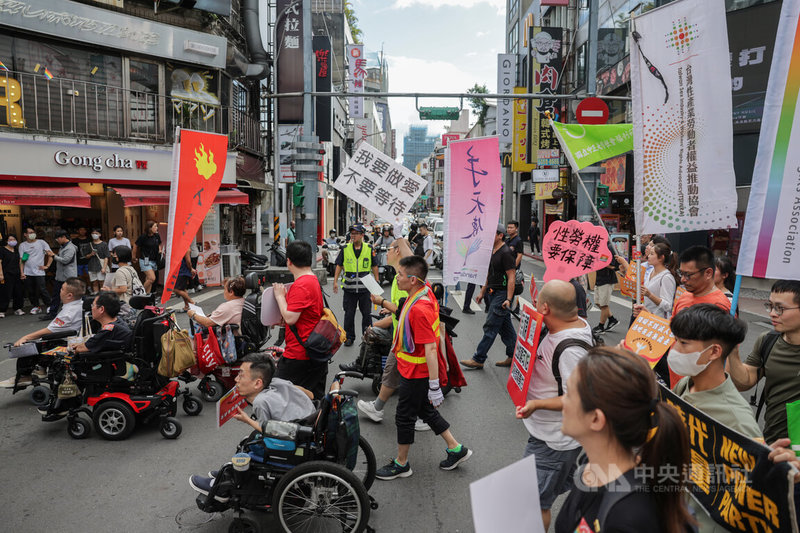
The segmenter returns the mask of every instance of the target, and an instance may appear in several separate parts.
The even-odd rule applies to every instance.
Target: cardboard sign
[[[684,476],[689,493],[708,513],[713,520],[727,531],[746,532],[764,531],[783,532],[797,531],[797,526],[794,522],[793,475],[789,462],[774,463],[768,459],[770,448],[727,427],[686,402],[664,387],[659,386],[661,399],[674,407],[683,421],[689,434],[690,464],[682,469],[672,466],[673,471],[655,472],[640,472],[640,476],[668,476]]]
[[[678,301],[681,296],[685,293],[686,293],[686,289],[685,287],[681,285],[676,288],[676,292],[674,297],[673,306],[673,314],[674,312]]]
[[[529,302],[521,299],[520,325],[517,337],[517,341],[507,383],[507,389],[515,406],[523,406],[526,402],[527,393],[533,370],[533,366],[536,360],[536,353],[542,328],[543,316],[534,309]]]
[[[544,282],[554,279],[568,281],[573,278],[590,272],[599,270],[609,265],[612,260],[611,252],[608,246],[609,235],[605,227],[593,225],[589,222],[579,222],[575,219],[566,222],[560,221],[553,222],[544,238],[543,245],[543,256],[546,268],[544,275]]]
[[[646,311],[642,310],[628,331],[624,340],[626,348],[640,355],[650,364],[651,368],[655,366],[674,342],[674,336],[669,328],[669,320],[658,317]]]
[[[237,413],[240,406],[244,406],[247,402],[245,398],[239,395],[236,387],[234,386],[233,388],[220,398],[220,399],[216,404],[216,415],[217,425],[219,429]]]
[[[620,275],[622,274],[616,271],[616,274],[621,294],[635,300],[636,298],[636,281],[626,276]]]

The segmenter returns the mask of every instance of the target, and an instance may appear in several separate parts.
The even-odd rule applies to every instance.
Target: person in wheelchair
[[[100,328],[96,333],[83,343],[76,345],[73,350],[77,353],[95,353],[124,350],[130,345],[133,335],[131,329],[123,322],[117,319],[122,303],[115,293],[103,292],[94,299],[91,308],[92,318],[100,324]]]
[[[311,392],[286,380],[274,377],[276,367],[271,355],[264,352],[248,354],[242,361],[240,371],[236,377],[237,392],[252,405],[255,419],[251,418],[240,406],[233,418],[250,426],[255,430],[261,432],[269,420],[288,421],[303,419],[313,414],[317,409],[311,400],[313,396]],[[207,477],[192,474],[189,481],[191,488],[207,496],[214,483],[215,476]]]
[[[63,284],[60,291],[62,306],[56,317],[45,327],[24,335],[17,340],[13,345],[17,347],[26,342],[37,340],[44,336],[59,333],[65,333],[71,331],[77,334],[81,329],[83,315],[82,310],[82,299],[86,289],[84,281],[76,277],[69,277]],[[38,378],[43,379],[47,377],[46,369],[40,366],[34,366],[33,359],[39,356],[17,358],[17,370],[16,387],[24,387],[32,384],[32,373],[35,373]],[[15,378],[13,377],[0,382],[0,388],[15,388]]]
[[[245,279],[241,276],[237,276],[225,279],[223,285],[224,290],[223,294],[225,301],[216,308],[209,317],[197,314],[194,310],[188,310],[187,316],[202,326],[207,327],[221,326],[229,324],[239,327],[241,323],[242,312],[244,305],[246,288]]]

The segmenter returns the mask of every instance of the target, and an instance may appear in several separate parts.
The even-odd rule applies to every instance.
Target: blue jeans
[[[516,342],[516,333],[511,320],[510,309],[502,307],[507,295],[506,291],[487,292],[486,299],[488,308],[486,321],[483,326],[484,334],[478,345],[475,353],[472,358],[475,362],[482,363],[486,361],[488,352],[499,333],[503,342],[506,347],[506,356],[512,358]]]

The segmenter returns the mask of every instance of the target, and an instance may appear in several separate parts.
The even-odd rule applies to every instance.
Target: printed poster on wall
[[[602,184],[609,187],[609,193],[625,192],[626,164],[626,155],[621,155],[603,161],[600,165],[605,169],[605,173],[600,175]]]
[[[501,187],[501,172],[498,136],[453,141],[448,144],[445,165],[448,178],[445,183],[444,230],[444,266],[443,277],[445,285],[453,285],[460,281],[481,284],[485,282],[500,213]]]
[[[196,269],[198,273],[198,278],[201,284],[208,286],[220,286],[222,281],[222,268],[219,239],[220,240],[218,205],[214,205],[209,211],[202,225],[202,241],[199,247],[199,252]]]
[[[507,383],[507,388],[510,397],[515,406],[524,406],[535,362],[543,321],[543,316],[535,310],[531,304],[523,299],[520,299],[521,312],[520,317],[520,324],[514,353]]]
[[[633,34],[638,36],[631,45],[632,90],[635,179],[634,203],[637,233],[674,233],[735,227],[737,199],[733,161],[733,140],[730,60],[724,0],[678,0],[632,18]]]

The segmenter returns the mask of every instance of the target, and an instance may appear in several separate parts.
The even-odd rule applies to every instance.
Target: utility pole
[[[588,42],[587,78],[586,87],[588,97],[594,97],[596,93],[598,20],[598,0],[589,0]],[[578,179],[582,181],[583,185],[578,191],[577,198],[577,220],[582,221],[591,221],[594,217],[594,206],[596,191],[596,187],[600,174],[591,170],[578,173]],[[594,170],[599,167],[589,167]],[[597,223],[602,222],[597,219]]]

